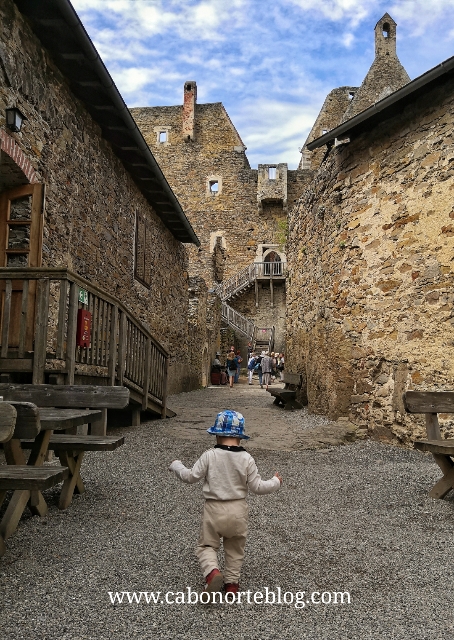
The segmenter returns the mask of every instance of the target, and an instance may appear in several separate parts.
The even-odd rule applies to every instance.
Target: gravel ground
[[[110,431],[127,435],[127,444],[113,453],[87,453],[82,470],[88,491],[62,513],[57,508],[58,490],[45,492],[50,508],[47,518],[24,517],[15,535],[7,543],[7,552],[0,562],[0,634],[3,640],[170,639],[206,640],[212,637],[255,640],[306,638],[311,640],[424,639],[442,640],[453,638],[454,628],[452,567],[454,563],[453,533],[454,499],[434,501],[426,493],[439,474],[431,458],[421,453],[365,441],[318,451],[253,450],[261,475],[269,478],[277,468],[284,476],[284,487],[275,495],[250,497],[250,530],[242,576],[242,589],[306,592],[350,591],[351,604],[308,604],[300,610],[291,605],[222,605],[110,604],[108,591],[165,591],[201,590],[202,583],[194,552],[202,504],[200,485],[183,485],[166,470],[175,457],[190,465],[205,448],[205,442],[168,434],[172,420]],[[216,394],[211,389],[173,397],[169,406],[178,409],[180,419],[197,407],[209,422]],[[230,392],[228,405],[239,410],[259,400],[241,389]],[[321,420],[301,413],[297,419],[292,413],[289,421],[302,420],[301,429]],[[283,410],[277,425],[287,425]]]

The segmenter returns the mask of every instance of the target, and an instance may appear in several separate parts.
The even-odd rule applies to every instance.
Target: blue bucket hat
[[[250,438],[244,434],[244,418],[242,414],[231,410],[226,410],[219,413],[216,418],[214,426],[210,427],[207,431],[209,434],[229,437],[236,437],[246,440]]]

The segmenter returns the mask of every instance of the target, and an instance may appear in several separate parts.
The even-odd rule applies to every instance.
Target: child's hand
[[[281,486],[283,482],[283,479],[280,474],[276,471],[274,475],[274,477],[276,477],[279,479]]]

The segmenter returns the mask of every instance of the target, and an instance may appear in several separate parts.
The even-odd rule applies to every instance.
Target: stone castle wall
[[[82,105],[72,94],[68,84],[11,0],[4,0],[0,7],[0,115],[12,103],[20,107],[27,119],[21,132],[12,135],[36,171],[37,181],[46,183],[46,199],[42,266],[66,266],[105,289],[118,298],[136,315],[171,352],[172,360],[169,376],[171,393],[185,386],[188,324],[188,259],[186,250],[163,225],[107,142],[102,138],[100,129]],[[151,220],[153,233],[153,265],[150,290],[134,279],[135,216],[139,210]]]
[[[399,115],[376,126],[348,144],[335,147],[290,215],[287,253],[290,267],[287,295],[287,369],[305,373],[309,410],[332,417],[347,416],[357,425],[368,428],[372,437],[404,441],[422,431],[423,420],[403,414],[402,393],[407,389],[452,389],[454,381],[453,301],[454,256],[454,142],[452,133],[454,120],[453,83],[452,78],[408,105]]]
[[[224,281],[256,260],[259,245],[276,244],[284,249],[287,231],[286,205],[293,205],[311,178],[311,172],[303,170],[288,171],[285,164],[263,165],[257,170],[251,169],[241,140],[221,103],[194,104],[194,119],[189,118],[189,85],[194,92],[194,83],[188,80],[185,84],[184,95],[186,110],[181,106],[134,108],[131,112],[151,150],[157,159],[168,181],[181,203],[185,212],[201,242],[200,248],[190,247],[189,252],[189,268],[191,277],[202,277],[210,289],[219,282],[221,273]],[[282,318],[285,313],[285,297],[273,309],[263,307],[263,326],[272,326],[276,314]],[[276,180],[268,180],[268,166],[277,167]],[[218,180],[218,192],[210,192],[210,182]],[[217,241],[222,250],[223,269],[219,268],[221,255],[216,250]],[[238,335],[235,340],[238,346],[244,346],[242,337]],[[193,139],[187,140],[189,128],[193,126]],[[165,142],[160,141],[160,132],[165,132]],[[237,309],[236,301],[229,303]]]
[[[281,204],[274,204],[265,211],[260,213],[257,200],[258,172],[251,169],[245,153],[245,148],[224,109],[221,103],[195,105],[194,141],[184,141],[182,133],[182,106],[134,108],[131,112],[171,186],[181,203],[185,212],[201,242],[201,247],[190,249],[190,274],[196,276],[202,276],[209,285],[213,284],[213,252],[216,236],[222,237],[226,260],[223,279],[228,279],[243,267],[253,262],[258,244],[278,242],[286,218]],[[291,175],[291,192],[292,202],[300,195],[305,177],[303,171],[303,177]],[[209,181],[218,179],[220,188],[217,194],[210,193]],[[158,142],[158,132],[168,130],[167,144]]]

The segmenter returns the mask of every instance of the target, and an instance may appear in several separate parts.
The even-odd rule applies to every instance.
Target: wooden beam
[[[433,392],[429,391],[407,391],[404,395],[404,404],[407,411],[411,413],[427,413],[431,414],[442,413],[454,413],[454,391],[437,391]]]
[[[79,292],[79,287],[76,283],[72,282],[70,283],[69,306],[67,332],[66,366],[67,372],[67,385],[74,385],[75,363],[76,335],[77,327],[78,298]]]

